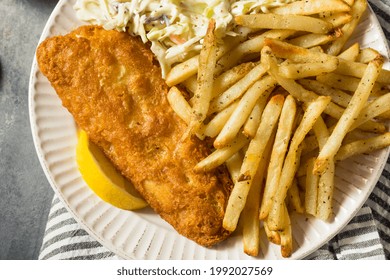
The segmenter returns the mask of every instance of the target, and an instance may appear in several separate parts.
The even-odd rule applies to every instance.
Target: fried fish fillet
[[[161,71],[150,50],[139,40],[127,34],[114,31],[108,31],[96,26],[83,26],[68,34],[47,39],[37,48],[37,59],[40,69],[52,84],[63,104],[73,116],[78,126],[86,131],[92,141],[97,144],[123,175],[131,181],[140,193],[155,211],[181,234],[203,246],[210,246],[226,238],[230,233],[222,228],[223,216],[232,185],[229,175],[224,167],[208,173],[196,173],[193,169],[198,162],[210,153],[206,144],[195,137],[183,140],[182,136],[186,128],[186,124],[176,116],[168,104],[167,95],[168,88],[161,76]]]

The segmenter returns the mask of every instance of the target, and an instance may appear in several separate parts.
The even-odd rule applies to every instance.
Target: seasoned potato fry
[[[178,88],[174,86],[175,87],[171,87],[169,91],[167,96],[168,100],[169,103],[172,108],[179,117],[188,124],[190,123],[191,119],[192,110],[191,107],[186,100],[179,89]]]
[[[288,147],[293,130],[293,125],[295,120],[296,108],[296,104],[294,99],[291,95],[287,96],[287,97],[283,106],[277,130],[268,168],[265,189],[264,187],[264,192],[260,210],[259,218],[263,220],[267,217],[271,207],[273,198],[278,189],[279,182],[283,164],[284,160]]]
[[[314,162],[315,158],[311,158],[308,162],[307,164],[306,173],[306,182],[305,187],[306,185],[305,194],[305,212],[311,215],[316,216],[317,212],[317,200],[318,190],[319,176],[315,174],[313,174]]]
[[[197,89],[197,75],[193,75],[181,83],[191,95],[194,95]],[[191,104],[193,104],[193,101],[191,100],[188,102]]]
[[[248,143],[250,141],[244,135],[240,134],[236,139],[232,141],[232,143],[227,146],[223,148],[219,149],[216,150],[204,159],[198,163],[195,167],[195,171],[199,171],[205,172],[210,170],[222,164],[236,153]]]
[[[251,141],[247,150],[245,156],[240,172],[241,174],[239,179],[235,185],[229,198],[223,221],[223,227],[228,230],[233,231],[237,225],[239,217],[245,205],[249,189],[250,188],[269,140],[277,123],[284,101],[284,97],[280,95],[276,95],[271,98],[264,110],[259,128],[258,129],[256,135]]]
[[[197,133],[207,115],[211,100],[212,96],[212,91],[214,80],[214,73],[216,62],[216,50],[215,25],[215,20],[211,19],[209,24],[202,48],[199,57],[199,66],[197,80],[197,88],[194,96],[193,103],[193,108],[191,120],[188,126],[188,130],[191,135]]]
[[[244,15],[236,16],[235,20],[237,24],[251,28],[276,29],[284,29],[310,32],[314,33],[325,34],[329,32],[333,29],[333,25],[323,20],[308,16],[296,15],[288,15],[266,14],[252,14],[250,15]]]
[[[276,87],[276,81],[272,77],[267,75],[258,81],[253,84],[243,96],[240,100],[235,110],[232,114],[222,130],[215,140],[214,143],[214,147],[219,148],[223,147],[229,143],[233,139],[234,139],[239,132],[241,128],[245,123],[257,101],[261,96],[266,100],[270,92],[269,89]]]
[[[185,80],[196,74],[198,70],[199,62],[199,55],[195,55],[197,56],[192,57],[185,61],[179,64],[178,64],[171,69],[166,78],[166,82],[168,86],[171,86],[176,85]]]
[[[335,71],[336,74],[340,74],[359,78],[362,78],[368,65],[363,63],[357,62],[353,62],[340,59],[339,64],[336,70]],[[388,84],[390,80],[390,71],[385,69],[381,69],[379,75],[377,79],[377,82],[385,84]],[[380,60],[380,56],[375,59]]]
[[[358,127],[365,122],[374,118],[390,110],[390,93],[387,93],[387,94],[380,96],[363,108],[359,116],[352,126],[350,130],[352,130]]]
[[[279,245],[281,244],[280,233],[279,235],[278,231],[273,231],[269,230],[268,224],[267,221],[263,221],[263,224],[266,235],[269,241],[275,244]]]
[[[332,158],[329,163],[327,168],[323,174],[319,177],[318,182],[317,204],[316,207],[313,211],[317,217],[323,220],[327,220],[331,217],[333,208],[332,203],[333,199],[334,185],[334,174],[335,164]],[[329,132],[324,120],[320,117],[317,121],[313,127],[314,132],[318,141],[320,149],[322,149],[326,143],[329,137]],[[306,176],[318,176],[313,174],[313,166],[310,166],[309,170]]]
[[[243,245],[245,253],[251,256],[256,256],[259,254],[260,244],[260,221],[258,218],[259,206],[260,208],[261,195],[263,187],[263,181],[267,164],[271,151],[273,141],[268,141],[267,145],[263,154],[263,157],[259,164],[257,171],[250,188],[248,195],[247,201],[243,210]],[[275,137],[271,136],[271,140]]]
[[[370,94],[374,84],[379,75],[380,69],[383,63],[383,59],[377,59],[371,62],[370,62],[361,81],[348,106],[344,112],[328,140],[320,152],[320,153],[315,163],[314,173],[321,174],[326,170],[328,163],[334,157],[341,145],[346,134],[350,129],[362,110]]]
[[[311,15],[326,12],[333,12],[331,13],[340,12],[350,12],[350,6],[341,0],[329,0],[325,1],[321,0],[307,0],[301,1],[293,2],[289,4],[279,7],[272,9],[270,13],[289,15]]]
[[[329,96],[331,97],[333,102],[343,107],[347,107],[351,99],[351,95],[348,94],[340,90],[334,88],[326,84],[324,84],[316,80],[302,79],[297,82],[302,85],[307,89],[317,93],[320,95]]]
[[[317,212],[316,216],[321,219],[325,221],[329,219],[332,215],[333,211],[333,206],[332,199],[333,201],[334,184],[334,180],[335,164],[333,159],[329,161],[327,168],[324,173],[320,176],[318,184],[318,197],[317,199],[318,203],[317,208]]]
[[[378,56],[380,55],[379,52],[371,48],[364,48],[366,49],[361,49],[356,59],[357,62],[366,63],[368,63],[373,60]]]
[[[339,33],[327,34],[317,34],[309,33],[289,40],[287,41],[291,44],[305,48],[311,48],[317,46],[323,45],[330,42],[334,40],[338,37]]]
[[[367,153],[387,147],[390,145],[390,131],[381,135],[373,137],[367,139],[359,140],[341,146],[336,155],[335,158],[336,161],[340,161],[352,156],[359,154],[363,154]]]
[[[353,92],[355,92],[359,84],[361,79],[359,78],[333,73],[328,73],[317,77],[316,79],[322,83],[330,86],[337,89]],[[373,95],[378,93],[382,91],[383,89],[383,85],[375,82],[372,92]]]
[[[300,193],[297,181],[298,180],[294,179],[292,184],[290,188],[288,190],[286,200],[287,198],[288,205],[291,210],[301,214],[303,214],[305,211],[304,207],[301,200]]]
[[[221,111],[216,115],[205,125],[203,127],[198,133],[212,138],[216,137],[220,132],[231,115],[234,111],[238,104],[238,100]]]
[[[352,19],[352,15],[351,17],[350,13],[334,13],[336,14],[331,14],[326,16],[323,18],[322,19],[332,24],[334,28],[335,28],[339,27],[351,21]],[[341,31],[340,33],[342,33]]]
[[[287,59],[293,62],[298,63],[318,62],[330,60],[336,60],[339,58],[323,53],[313,52],[305,48],[275,39],[266,38],[264,44],[264,45],[270,48],[276,57]]]
[[[241,153],[240,152],[236,152],[235,154],[228,159],[226,161],[226,165],[231,176],[233,183],[236,183],[240,174],[240,169],[243,161],[243,157]]]
[[[338,55],[339,58],[350,61],[354,61],[356,60],[358,56],[360,51],[360,47],[359,43],[354,43],[354,44],[344,51]]]
[[[281,247],[281,255],[286,258],[291,256],[293,249],[292,233],[291,222],[287,208],[285,204],[284,202],[282,209],[282,213],[283,217],[279,219],[283,221],[282,230],[280,231]]]
[[[317,76],[325,73],[334,71],[337,68],[338,62],[337,58],[332,60],[329,60],[322,62],[305,63],[293,64],[281,65],[279,68],[279,74],[283,77],[291,79],[299,79],[308,77],[313,76]]]
[[[356,27],[360,21],[361,18],[367,7],[367,1],[365,0],[356,0],[351,7],[351,12],[350,12],[352,17],[351,21],[345,24],[341,29],[343,36],[332,42],[328,48],[327,47],[326,53],[333,55],[338,55],[345,45],[346,42],[348,41]]]

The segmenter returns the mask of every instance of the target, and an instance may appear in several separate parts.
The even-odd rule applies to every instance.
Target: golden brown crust
[[[205,144],[196,138],[180,141],[186,127],[185,123],[178,118],[169,106],[166,96],[168,89],[149,49],[137,39],[123,33],[108,31],[96,26],[83,26],[65,36],[54,37],[42,42],[37,51],[37,57],[40,69],[48,78],[65,106],[74,117],[78,125],[87,132],[93,142],[99,146],[117,167],[135,186],[155,211],[181,234],[205,246],[210,246],[226,238],[229,234],[222,226],[223,216],[231,186],[231,181],[225,169],[221,168],[213,172],[202,174],[195,173],[193,169],[197,162],[208,155],[209,151]]]

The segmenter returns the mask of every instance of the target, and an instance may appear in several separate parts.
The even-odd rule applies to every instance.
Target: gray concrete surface
[[[39,164],[33,144],[29,121],[28,106],[28,89],[29,75],[34,54],[40,35],[47,20],[58,0],[0,0],[0,153],[0,259],[37,259],[53,194],[52,190]]]

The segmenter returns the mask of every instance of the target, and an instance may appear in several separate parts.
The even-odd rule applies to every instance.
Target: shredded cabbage
[[[221,37],[226,34],[234,35],[233,16],[243,14],[262,12],[267,12],[269,8],[283,5],[298,0],[267,0],[247,1],[241,0],[237,1],[229,0],[188,0],[184,1],[176,0],[77,0],[74,8],[79,19],[94,24],[101,25],[106,29],[115,29],[122,32],[126,31],[141,38],[144,43],[151,42],[151,50],[156,56],[162,69],[162,74],[164,78],[173,64],[184,60],[190,53],[199,52],[207,29],[208,19],[215,18],[217,36]]]

